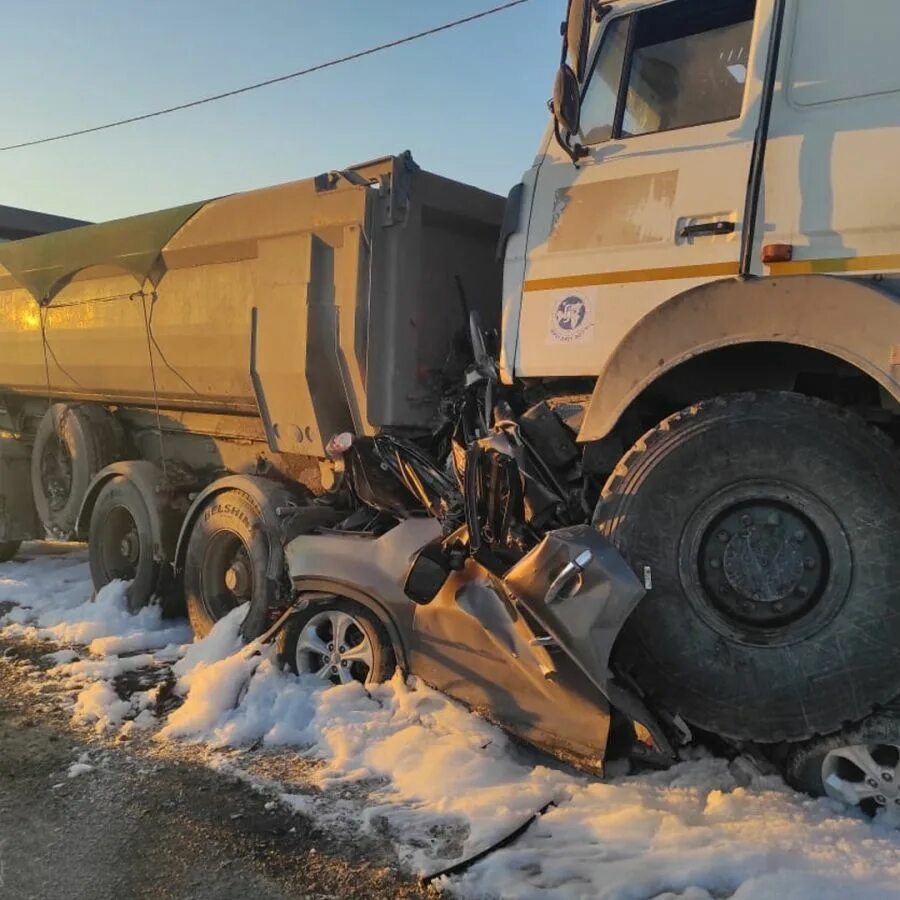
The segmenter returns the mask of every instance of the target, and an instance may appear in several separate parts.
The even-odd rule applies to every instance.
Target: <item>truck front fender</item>
[[[900,298],[870,282],[851,278],[816,275],[720,281],[704,285],[673,298],[644,317],[616,348],[599,376],[578,438],[581,443],[606,438],[633,401],[658,379],[686,361],[716,349],[750,343],[786,343],[824,351],[866,373],[900,403],[900,361],[895,362],[896,336],[900,336]]]

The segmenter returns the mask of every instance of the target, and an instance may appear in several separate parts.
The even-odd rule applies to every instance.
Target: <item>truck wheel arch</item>
[[[609,435],[630,405],[663,376],[688,361],[716,350],[743,344],[780,343],[817,350],[848,363],[874,380],[900,403],[900,371],[894,372],[891,335],[900,333],[900,299],[872,283],[850,278],[816,275],[719,281],[684,292],[653,310],[630,331],[609,358],[596,383],[578,438],[582,442],[599,440]]]
[[[190,533],[202,510],[209,500],[216,495],[231,490],[235,490],[245,494],[259,510],[261,518],[268,534],[271,548],[277,550],[271,558],[281,560],[280,524],[275,509],[291,500],[291,494],[285,486],[262,477],[245,475],[231,475],[216,480],[201,491],[193,500],[181,525],[173,558],[176,572],[180,572],[184,565]],[[273,577],[277,577],[277,573],[269,573]]]
[[[175,557],[176,541],[180,516],[175,508],[164,499],[166,495],[163,490],[164,480],[162,470],[154,463],[143,460],[133,460],[113,463],[99,472],[92,481],[82,501],[77,520],[77,536],[87,540],[90,520],[97,499],[104,486],[115,477],[124,477],[134,484],[144,499],[150,516],[154,555],[158,561],[172,563]]]

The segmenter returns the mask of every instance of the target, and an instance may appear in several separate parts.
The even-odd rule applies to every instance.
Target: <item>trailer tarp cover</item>
[[[114,266],[132,274],[141,283],[148,279],[155,283],[162,274],[161,251],[178,230],[204,205],[205,201],[156,212],[0,244],[0,262],[17,282],[31,293],[40,304],[47,304],[60,289],[78,272],[89,267],[105,265]]]

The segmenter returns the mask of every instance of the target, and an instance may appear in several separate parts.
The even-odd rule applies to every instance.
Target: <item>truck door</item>
[[[670,298],[702,283],[738,275],[744,205],[758,116],[760,85],[765,71],[772,0],[671,0],[649,6],[645,0],[606,5],[583,90],[580,142],[586,151],[576,167],[556,141],[550,141],[537,178],[530,222],[515,370],[518,376],[598,375],[611,351],[641,318]]]

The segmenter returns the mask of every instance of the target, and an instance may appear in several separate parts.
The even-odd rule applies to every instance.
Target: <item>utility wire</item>
[[[211,103],[307,75],[353,61],[434,35],[499,13],[524,4],[531,0],[509,0],[501,5],[410,35],[310,67],[228,91],[139,115],[69,132],[0,147],[0,152],[26,148],[111,129]]]

